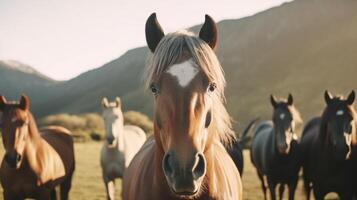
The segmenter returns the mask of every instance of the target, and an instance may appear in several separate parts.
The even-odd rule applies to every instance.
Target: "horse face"
[[[5,160],[9,167],[18,169],[21,165],[24,155],[25,146],[28,135],[29,129],[28,125],[29,121],[28,112],[29,102],[28,97],[22,96],[20,104],[7,104],[5,98],[1,96],[0,105],[0,109],[2,112],[2,133],[3,143],[5,150]]]
[[[333,152],[335,158],[339,160],[349,159],[351,152],[351,146],[353,134],[356,134],[356,124],[354,116],[353,111],[352,105],[354,100],[354,92],[352,92],[347,99],[348,100],[344,100],[339,98],[332,98],[329,93],[325,93],[325,97],[327,100],[327,105],[326,112],[328,113],[326,117],[327,117],[326,131],[328,136],[327,140],[332,146],[334,151]]]
[[[293,99],[291,94],[290,94],[287,101],[285,101],[277,102],[274,96],[271,96],[271,102],[274,108],[273,118],[275,135],[275,139],[276,147],[278,150],[280,154],[289,154],[290,150],[291,143],[295,138],[296,137],[294,132],[295,130],[295,123],[292,112],[291,113],[291,108],[293,105]]]
[[[154,121],[155,125],[156,140],[160,143],[165,153],[162,163],[164,173],[169,186],[176,195],[183,196],[191,196],[197,194],[200,189],[201,184],[206,171],[206,162],[204,152],[207,147],[208,131],[212,118],[211,108],[212,104],[210,95],[214,92],[215,88],[214,83],[210,83],[192,60],[188,59],[180,63],[174,64],[168,67],[166,72],[162,75],[161,79],[151,85],[151,89],[155,96],[155,117]]]
[[[102,103],[103,109],[102,116],[104,120],[105,124],[106,135],[105,135],[107,143],[110,147],[117,143],[118,137],[118,133],[120,126],[123,122],[123,115],[122,113],[120,99],[117,97],[115,102],[109,103],[107,99],[103,97]]]

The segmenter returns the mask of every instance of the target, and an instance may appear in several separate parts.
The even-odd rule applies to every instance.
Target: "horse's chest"
[[[36,194],[36,192],[40,189],[37,185],[37,178],[35,174],[31,172],[17,172],[15,173],[10,170],[6,170],[6,172],[7,176],[2,176],[1,182],[5,190],[13,191],[15,193],[19,194],[23,194],[24,196],[31,197]]]
[[[107,152],[102,155],[102,161],[101,161],[104,174],[108,177],[113,178],[122,177],[124,172],[125,166],[125,161],[124,156],[122,153],[118,152]]]

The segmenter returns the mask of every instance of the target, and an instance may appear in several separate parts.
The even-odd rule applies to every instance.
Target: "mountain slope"
[[[41,101],[43,95],[47,94],[51,87],[57,84],[58,82],[53,80],[37,71],[29,66],[16,61],[10,60],[0,61],[0,94],[6,96],[10,100],[18,100],[21,94],[25,93],[29,95],[34,104],[37,104],[37,102]]]
[[[268,96],[273,93],[286,98],[289,91],[294,95],[295,101],[305,120],[314,115],[320,114],[324,105],[322,93],[325,89],[344,94],[348,93],[352,88],[357,89],[357,78],[355,78],[357,71],[357,11],[357,1],[351,0],[296,0],[246,18],[222,21],[218,23],[219,31],[219,45],[217,54],[224,68],[228,85],[226,92],[228,111],[239,124],[234,126],[241,128],[250,120],[258,116],[269,119],[271,115],[271,108]],[[34,111],[38,116],[61,112],[79,113],[100,110],[100,101],[103,95],[112,98],[118,95],[122,97],[124,110],[134,109],[151,114],[152,96],[145,90],[142,78],[145,73],[145,64],[148,53],[147,46],[131,50],[119,58],[101,67],[83,74],[67,82],[52,85],[50,92],[43,95],[42,102],[35,104]],[[191,28],[195,31],[199,30],[200,26]]]

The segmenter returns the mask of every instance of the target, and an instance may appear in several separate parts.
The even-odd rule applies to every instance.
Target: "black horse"
[[[302,122],[301,118],[293,103],[293,98],[290,93],[288,99],[286,100],[277,101],[273,95],[271,95],[271,103],[274,109],[273,114],[272,121],[266,121],[257,125],[251,147],[251,160],[257,170],[258,176],[260,178],[265,199],[267,199],[266,189],[268,185],[272,200],[276,199],[275,189],[278,184],[280,184],[279,191],[280,200],[282,198],[284,191],[285,185],[288,185],[289,191],[289,199],[293,200],[298,180],[298,174],[300,166],[300,151],[299,146],[295,132],[295,123],[299,123]]]
[[[353,90],[346,99],[339,97],[334,97],[327,91],[325,91],[325,101],[327,105],[321,117],[315,118],[309,121],[305,127],[300,145],[303,150],[303,167],[304,183],[307,199],[310,199],[311,188],[313,190],[315,199],[322,200],[327,193],[331,192],[335,192],[339,195],[340,199],[347,200],[352,199],[353,191],[353,168],[351,159],[352,137],[356,132],[356,113],[352,105],[355,99],[355,94]]]
[[[242,178],[244,166],[243,147],[244,142],[245,143],[248,138],[248,134],[258,119],[256,119],[251,122],[248,125],[244,131],[239,139],[234,139],[232,143],[231,144],[226,146],[226,149],[230,156],[234,162]]]

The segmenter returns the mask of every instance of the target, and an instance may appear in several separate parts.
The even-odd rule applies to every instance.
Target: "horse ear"
[[[332,96],[330,92],[326,90],[325,91],[324,96],[326,104],[329,104],[331,101],[333,97]]]
[[[115,103],[116,101],[116,107],[121,107],[121,102],[120,97],[116,97]]]
[[[145,29],[146,38],[147,44],[152,53],[154,53],[157,46],[161,40],[164,36],[165,35],[156,17],[156,13],[152,13],[149,17],[146,22]]]
[[[271,94],[270,96],[270,100],[273,107],[275,108],[277,106],[277,102],[275,96]]]
[[[293,103],[293,97],[289,92],[289,95],[287,101],[288,105],[290,105],[290,107]]]
[[[109,107],[109,103],[107,98],[105,96],[102,100],[102,105],[104,108],[108,108]]]
[[[30,105],[30,101],[28,97],[29,96],[23,95],[22,94],[20,101],[20,105],[19,105],[22,110],[28,110]]]
[[[353,89],[350,94],[348,96],[347,100],[346,100],[349,105],[352,105],[354,103],[355,97],[355,92]]]
[[[7,101],[5,97],[1,95],[0,98],[0,111],[3,111],[4,108],[7,102]]]
[[[218,33],[215,21],[208,15],[206,13],[205,17],[205,21],[199,33],[199,38],[200,38],[206,42],[212,49],[215,49],[217,45],[217,41]]]

